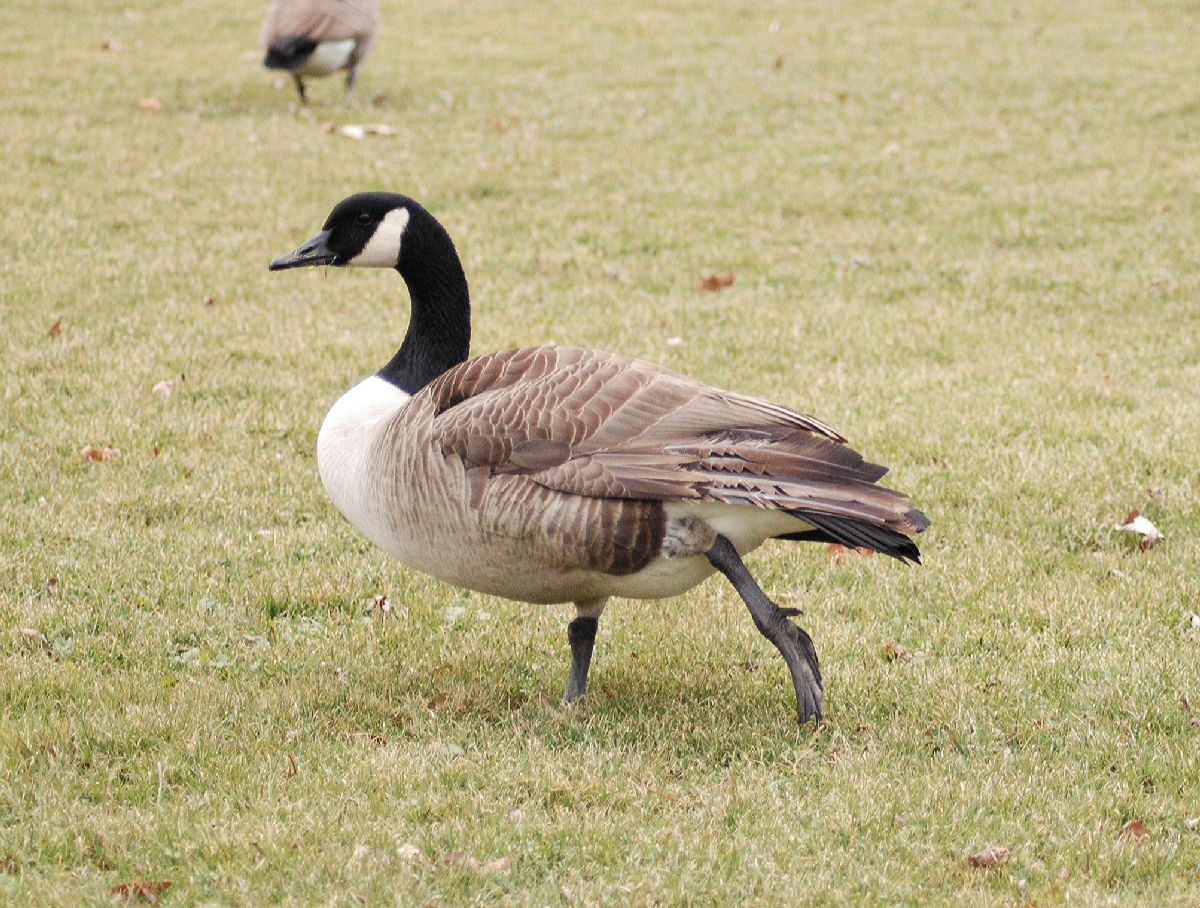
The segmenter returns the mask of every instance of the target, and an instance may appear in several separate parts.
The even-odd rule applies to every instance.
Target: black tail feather
[[[920,564],[920,552],[915,543],[903,533],[853,518],[816,513],[802,510],[788,512],[812,525],[817,529],[785,534],[775,537],[786,540],[831,542],[854,548],[866,548],[905,561]]]

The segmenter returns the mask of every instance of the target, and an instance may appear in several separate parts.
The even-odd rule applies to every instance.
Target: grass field
[[[340,109],[340,81],[313,82],[308,112],[257,63],[257,4],[17,0],[1,6],[0,320],[0,903],[15,905],[113,904],[122,883],[171,881],[163,905],[688,904],[1197,905],[1200,890],[1200,727],[1183,702],[1200,707],[1200,578],[1200,8],[1186,2],[678,3],[383,2],[385,29],[360,77],[357,110]],[[460,591],[392,565],[337,515],[319,486],[312,449],[329,402],[394,351],[408,311],[401,281],[386,272],[266,272],[266,262],[312,234],[340,197],[370,187],[410,193],[443,220],[461,249],[475,300],[475,352],[550,340],[622,351],[825,417],[931,516],[922,569],[856,556],[836,564],[821,546],[766,546],[750,559],[762,584],[786,604],[801,605],[824,662],[828,722],[798,729],[786,671],[729,586],[714,579],[677,601],[613,604],[603,620],[587,701],[562,709],[568,608],[527,606]],[[1146,552],[1112,526],[1137,507],[1166,537]],[[355,142],[325,126],[383,121],[398,134]],[[966,857],[992,844],[1012,851],[1007,864],[979,870]],[[736,283],[717,294],[697,289],[705,271],[733,271]],[[85,444],[121,452],[99,463],[80,457]],[[391,615],[367,607],[386,593]]]

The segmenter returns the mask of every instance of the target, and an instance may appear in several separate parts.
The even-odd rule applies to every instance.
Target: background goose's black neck
[[[398,351],[377,374],[410,394],[414,394],[445,371],[468,359],[471,333],[469,289],[459,258],[447,233],[432,217],[423,212],[416,212],[404,236],[397,268],[407,285],[411,301],[411,314],[407,333]]]

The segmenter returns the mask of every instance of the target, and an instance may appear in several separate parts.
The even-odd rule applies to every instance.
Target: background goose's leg
[[[588,673],[598,626],[598,620],[607,602],[607,596],[576,603],[577,616],[568,626],[568,638],[572,653],[572,665],[564,696],[564,701],[570,703],[582,696],[585,691]]]
[[[717,535],[715,542],[706,554],[709,560],[732,584],[747,606],[758,629],[779,650],[790,670],[797,699],[798,720],[802,723],[812,718],[822,719],[823,688],[818,659],[811,637],[788,618],[798,612],[794,609],[781,609],[764,593],[745,566],[732,543],[725,536]]]
[[[356,67],[352,67],[348,70],[345,82],[344,107],[349,108],[352,106],[352,100],[351,93],[356,80]]]
[[[305,86],[300,76],[296,73],[292,73],[293,78],[298,92],[301,104],[306,106],[307,100]]]

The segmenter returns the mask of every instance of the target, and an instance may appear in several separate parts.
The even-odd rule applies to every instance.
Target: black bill
[[[284,270],[297,267],[331,265],[336,264],[337,255],[327,246],[331,231],[322,231],[294,250],[272,260],[269,266],[270,271]]]

